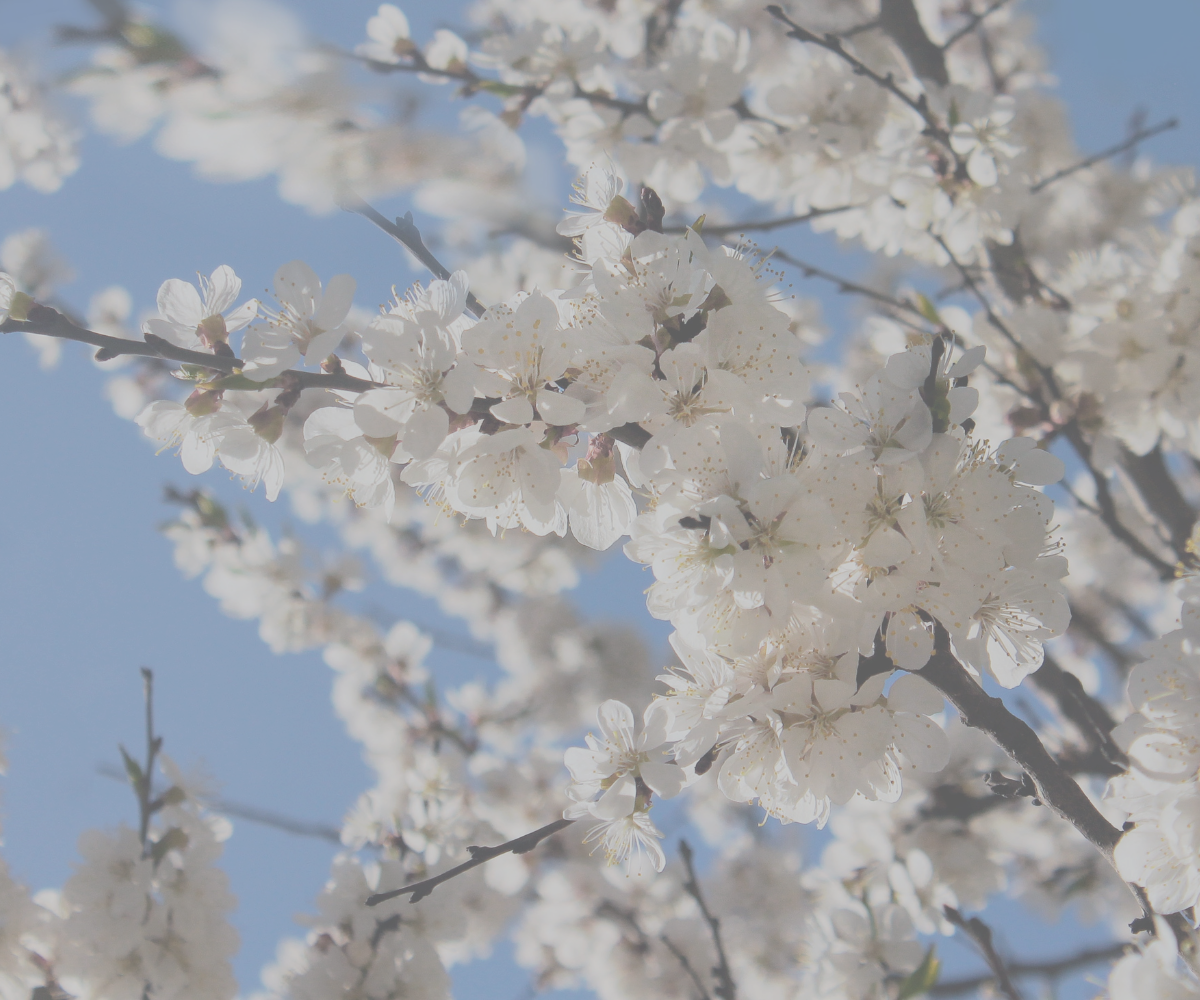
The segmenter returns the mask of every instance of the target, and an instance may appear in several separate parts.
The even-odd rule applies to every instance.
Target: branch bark
[[[1011,963],[1006,967],[1011,977],[1034,976],[1052,979],[1075,970],[1120,958],[1130,948],[1128,944],[1117,943],[1101,948],[1084,950],[1074,955],[1042,962]],[[929,997],[948,998],[975,991],[981,987],[997,981],[994,973],[937,983],[927,991]]]
[[[975,943],[992,972],[993,979],[1003,994],[1011,1000],[1023,1000],[1020,992],[1012,981],[1008,968],[994,947],[993,936],[990,927],[978,917],[967,918],[957,909],[948,905],[943,907],[943,912],[949,922],[963,930]]]
[[[375,894],[367,898],[366,906],[374,906],[401,895],[411,894],[410,902],[415,903],[432,893],[439,885],[453,878],[506,853],[523,854],[533,850],[543,840],[574,823],[574,819],[559,819],[537,830],[494,847],[471,846],[466,849],[471,855],[471,859],[431,878],[396,889]]]
[[[359,200],[345,200],[342,205],[343,209],[360,215],[372,222],[406,248],[432,273],[441,280],[449,280],[451,273],[425,245],[419,230],[414,224],[411,211],[391,222],[366,202]],[[483,315],[485,308],[473,294],[467,291],[466,307],[477,319]]]
[[[712,971],[715,982],[714,995],[721,1000],[736,1000],[736,985],[733,978],[721,936],[719,919],[711,913],[704,899],[695,873],[692,849],[686,840],[681,839],[679,843],[680,852],[687,874],[687,880],[682,887],[696,902],[704,919],[709,927],[718,960]]]
[[[88,344],[98,348],[97,360],[108,360],[121,356],[131,356],[164,359],[197,366],[217,373],[232,374],[242,367],[243,361],[232,355],[220,355],[184,349],[152,334],[146,334],[143,341],[129,340],[97,333],[77,325],[56,309],[41,304],[30,307],[27,321],[7,320],[0,324],[0,333],[25,332]],[[287,379],[293,387],[336,389],[361,392],[376,387],[376,383],[343,373],[331,374],[291,369],[282,375],[262,383],[261,388],[271,388],[281,379]]]
[[[1173,130],[1179,126],[1178,119],[1172,118],[1158,124],[1139,130],[1122,142],[1110,147],[1056,172],[1032,185],[1030,189],[1030,194],[1036,194],[1057,181],[1135,147],[1143,141],[1166,131]]]

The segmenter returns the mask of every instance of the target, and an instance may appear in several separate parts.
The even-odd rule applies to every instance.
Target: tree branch
[[[951,653],[949,635],[941,624],[935,626],[935,650],[927,665],[916,673],[936,687],[957,709],[965,724],[986,734],[1018,764],[1033,781],[1040,799],[1058,815],[1069,822],[1094,846],[1116,871],[1114,849],[1122,834],[1096,808],[1081,788],[1045,748],[1032,728],[1008,710],[1002,701],[987,694]]]
[[[360,215],[372,222],[406,248],[432,273],[441,280],[449,280],[451,273],[424,244],[420,232],[414,223],[411,211],[391,222],[363,200],[347,200],[342,203],[343,209]],[[466,307],[477,319],[483,315],[485,308],[473,294],[467,291]]]
[[[1092,509],[1115,537],[1124,543],[1131,552],[1148,563],[1164,581],[1175,578],[1175,566],[1158,556],[1120,520],[1114,499],[1106,476],[1093,464],[1091,447],[1077,424],[1073,420],[1063,427],[1063,431],[1091,476],[1096,492],[1096,506]]]
[[[913,0],[881,0],[878,26],[903,52],[915,75],[944,87],[950,83],[944,56],[944,47],[937,46],[929,38],[921,22]]]
[[[1009,2],[1009,0],[993,0],[995,1],[981,12],[972,15],[966,24],[951,35],[940,47],[943,53],[964,37],[976,29],[982,21]]]
[[[849,52],[840,38],[832,34],[820,36],[794,23],[778,5],[773,4],[765,8],[773,17],[790,27],[788,35],[800,41],[814,44],[831,52],[847,63],[857,75],[863,76],[900,100],[922,118],[926,125],[925,133],[940,142],[950,151],[955,163],[959,162],[958,156],[950,150],[948,130],[931,111],[925,93],[914,99],[898,86],[892,74],[879,74]]]
[[[543,840],[574,823],[574,819],[559,819],[537,830],[494,847],[471,846],[466,849],[471,855],[470,860],[431,878],[396,889],[374,894],[366,900],[366,906],[374,906],[401,895],[411,894],[411,903],[415,903],[432,893],[439,885],[453,878],[506,853],[523,854],[533,850]]]
[[[705,224],[702,229],[703,235],[721,236],[754,231],[768,231],[801,223],[824,216],[843,212],[864,206],[856,205],[845,205],[832,208],[815,208],[806,213],[774,219],[758,221],[750,220],[725,224]],[[682,234],[694,227],[688,226],[670,226],[663,229],[664,234]]]
[[[697,989],[700,1000],[711,1000],[710,995],[696,971],[685,954],[664,933],[660,935],[660,940],[664,945],[678,961]]]
[[[942,908],[947,921],[965,932],[977,946],[992,972],[994,980],[1001,992],[1011,1000],[1022,1000],[1022,996],[1012,981],[1006,965],[995,949],[991,928],[978,917],[965,918],[957,908],[947,905]]]
[[[1128,944],[1117,943],[1101,948],[1085,950],[1074,955],[1042,962],[1010,963],[1007,967],[1011,977],[1036,976],[1052,979],[1074,970],[1120,958],[1128,948]],[[938,983],[927,991],[928,997],[947,998],[971,992],[983,986],[996,982],[995,974],[988,974]]]
[[[680,839],[679,849],[687,874],[687,880],[682,887],[696,902],[704,919],[709,927],[718,961],[712,972],[716,985],[712,993],[721,1000],[736,1000],[736,985],[733,979],[721,936],[719,919],[711,913],[703,897],[694,869],[692,849],[686,840]]]
[[[100,334],[77,325],[57,310],[38,304],[29,308],[27,321],[7,320],[0,324],[0,333],[25,332],[88,344],[97,347],[97,360],[109,360],[121,356],[132,356],[165,359],[193,365],[224,374],[234,374],[244,363],[233,355],[218,355],[182,348],[151,334],[145,334],[144,342]],[[257,385],[263,389],[272,388],[285,378],[298,388],[321,388],[362,392],[379,384],[342,373],[331,374],[291,369],[282,375]]]
[[[1064,168],[1033,184],[1030,189],[1030,194],[1036,194],[1057,181],[1135,147],[1143,141],[1164,132],[1175,129],[1180,125],[1178,119],[1172,118],[1159,124],[1138,130],[1124,141],[1086,158],[1068,167]]]
[[[1113,766],[1113,775],[1129,768],[1128,758],[1112,740],[1111,735],[1116,723],[1103,705],[1087,694],[1078,678],[1061,667],[1053,657],[1046,655],[1041,667],[1030,676],[1030,681],[1053,700],[1062,714],[1078,729],[1093,750]]]
[[[801,260],[782,250],[777,248],[772,251],[772,256],[798,269],[807,278],[815,277],[833,283],[841,294],[849,294],[860,295],[907,314],[928,324],[930,320],[914,305],[861,284],[852,281]]]
[[[1136,455],[1127,448],[1122,448],[1122,465],[1144,503],[1162,523],[1170,537],[1170,542],[1177,558],[1183,560],[1189,555],[1187,547],[1196,517],[1196,511],[1183,495],[1166,464],[1160,443],[1144,455]]]

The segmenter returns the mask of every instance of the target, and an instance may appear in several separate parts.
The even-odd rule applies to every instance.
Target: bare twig
[[[919,671],[920,676],[934,685],[957,709],[965,724],[986,734],[1018,764],[1033,781],[1040,800],[1062,818],[1069,822],[1093,845],[1116,871],[1114,849],[1123,834],[1099,812],[1079,785],[1043,746],[1034,730],[1011,712],[1000,699],[989,696],[958,661],[951,652],[949,635],[939,623],[935,630],[935,650],[927,665]]]
[[[751,220],[725,224],[705,224],[702,229],[704,235],[722,236],[730,234],[757,231],[768,231],[802,223],[824,216],[848,211],[863,206],[857,205],[845,205],[831,208],[815,208],[806,213],[773,219],[757,221]],[[692,226],[670,226],[663,229],[663,233],[674,234],[686,233]]]
[[[1096,504],[1093,510],[1114,536],[1125,544],[1128,549],[1151,566],[1164,581],[1175,577],[1175,566],[1152,551],[1143,541],[1121,522],[1107,477],[1093,463],[1091,446],[1076,423],[1072,421],[1063,427],[1064,432],[1092,479],[1096,493]]]
[[[716,985],[712,993],[721,1000],[736,1000],[736,988],[721,936],[719,918],[712,914],[704,899],[695,873],[692,849],[686,840],[680,839],[679,849],[687,874],[687,879],[682,888],[695,900],[705,921],[709,927],[718,961],[712,972]]]
[[[214,812],[242,819],[246,821],[295,835],[323,840],[341,845],[341,831],[333,825],[303,821],[264,809],[224,799],[204,799],[206,805]],[[105,777],[126,781],[126,775],[112,765],[102,764],[97,767],[97,772]],[[157,793],[152,791],[152,797],[157,798]]]
[[[1090,949],[1062,958],[1041,962],[1009,963],[1007,967],[1011,977],[1033,976],[1051,979],[1088,966],[1117,959],[1129,948],[1128,944],[1117,943],[1102,948]],[[986,985],[997,981],[994,973],[942,982],[931,987],[927,992],[929,997],[946,998],[973,992]]]
[[[30,307],[26,321],[7,320],[0,324],[0,333],[27,332],[89,344],[98,348],[97,360],[108,360],[121,356],[135,356],[170,360],[193,365],[219,373],[232,374],[243,366],[243,362],[235,356],[213,354],[181,348],[162,338],[146,333],[144,342],[100,334],[77,325],[57,310],[39,304]],[[313,388],[339,389],[360,392],[375,387],[376,383],[342,373],[330,374],[319,372],[292,370],[274,379],[267,380],[260,384],[261,388],[271,388],[282,380],[302,389]]]
[[[907,314],[927,325],[929,320],[917,307],[907,302],[845,278],[799,259],[784,251],[777,248],[772,253],[773,257],[795,267],[807,278],[815,277],[833,283],[841,294],[852,294],[862,296]]]
[[[964,37],[976,29],[982,21],[1009,2],[1011,0],[995,0],[989,6],[982,11],[971,16],[965,25],[951,35],[941,46],[943,53]]]
[[[950,82],[944,56],[944,49],[934,44],[929,38],[921,22],[913,0],[881,0],[878,22],[880,28],[901,49],[915,74],[940,86],[946,86]]]
[[[396,889],[372,895],[366,901],[366,905],[374,906],[401,895],[412,894],[410,902],[415,903],[431,893],[441,884],[453,878],[506,853],[523,854],[533,850],[542,841],[575,822],[573,819],[559,819],[532,832],[494,847],[483,847],[471,846],[466,849],[471,855],[470,860],[431,878]]]
[[[1030,189],[1030,194],[1036,194],[1057,181],[1135,147],[1142,142],[1161,133],[1177,128],[1179,123],[1178,119],[1172,118],[1158,124],[1141,129],[1122,142],[1090,156],[1070,166],[1064,168],[1033,184]]]
[[[991,928],[978,917],[965,918],[957,908],[947,905],[942,910],[948,921],[965,932],[977,946],[987,964],[992,971],[994,980],[1002,993],[1011,1000],[1022,1000],[1022,996],[1012,981],[1008,968],[995,949]]]
[[[932,111],[924,93],[915,99],[898,86],[892,74],[879,74],[848,51],[840,38],[832,34],[818,35],[798,25],[789,18],[780,6],[772,4],[765,8],[773,17],[790,27],[788,35],[800,41],[814,44],[835,54],[849,65],[855,73],[865,77],[895,97],[920,116],[925,123],[925,133],[943,144],[958,164],[958,158],[949,147],[949,133],[943,124]]]
[[[148,667],[141,667],[143,681],[146,739],[146,758],[139,780],[135,780],[134,784],[139,804],[139,837],[144,852],[149,850],[148,840],[149,826],[153,812],[153,798],[151,793],[154,767],[157,755],[162,745],[162,739],[154,735],[153,714],[153,673]],[[128,760],[128,756],[122,747],[122,753]]]
[[[452,274],[426,246],[410,212],[392,222],[364,201],[356,200],[347,200],[341,206],[346,210],[360,215],[372,222],[406,248],[432,273],[439,279],[448,280]],[[473,294],[467,291],[466,308],[477,318],[483,315],[485,308]]]
[[[1112,765],[1114,775],[1129,768],[1128,758],[1113,741],[1110,734],[1117,724],[1103,705],[1087,694],[1078,678],[1061,667],[1053,657],[1046,655],[1041,667],[1030,676],[1030,681],[1052,699],[1060,711],[1080,732],[1093,750]]]
[[[1160,444],[1144,455],[1135,454],[1127,448],[1122,448],[1122,466],[1146,506],[1165,528],[1176,557],[1181,560],[1188,557],[1187,547],[1196,517],[1196,511],[1183,495],[1166,464]]]
[[[711,1000],[710,995],[699,976],[687,957],[665,934],[660,934],[660,940],[678,961],[697,989],[700,1000]]]

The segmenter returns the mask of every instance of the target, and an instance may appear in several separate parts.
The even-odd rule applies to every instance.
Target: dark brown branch
[[[1126,545],[1128,549],[1155,569],[1161,579],[1169,580],[1175,577],[1175,566],[1155,553],[1120,520],[1115,501],[1106,476],[1093,463],[1091,446],[1076,423],[1072,421],[1062,429],[1091,476],[1096,492],[1096,504],[1093,510],[1113,535]]]
[[[431,893],[441,884],[453,878],[506,853],[523,854],[533,850],[542,841],[575,822],[573,819],[559,819],[537,830],[494,847],[483,847],[471,846],[466,849],[471,855],[471,859],[431,878],[396,889],[372,895],[366,901],[366,906],[374,906],[401,895],[411,894],[411,903],[415,903]]]
[[[1135,147],[1142,142],[1159,134],[1179,127],[1178,119],[1172,118],[1159,124],[1138,130],[1124,141],[1090,156],[1068,167],[1064,168],[1033,184],[1030,189],[1030,194],[1036,194],[1057,181]]]
[[[898,86],[892,74],[879,74],[849,52],[840,38],[832,34],[818,35],[794,23],[779,6],[773,4],[765,8],[772,16],[790,28],[788,35],[800,41],[814,44],[831,52],[847,63],[857,75],[863,76],[894,96],[921,117],[925,124],[925,134],[939,141],[949,150],[949,133],[930,108],[924,93],[915,99]],[[957,165],[959,157],[950,150],[951,155]]]
[[[989,926],[977,917],[965,918],[961,912],[952,906],[947,905],[942,908],[947,921],[965,932],[977,946],[991,971],[995,982],[1001,992],[1011,1000],[1023,1000],[1022,995],[1013,983],[1007,966],[994,947],[992,931]]]
[[[847,205],[831,208],[815,208],[806,213],[779,218],[759,221],[750,220],[725,224],[705,224],[701,230],[704,235],[720,236],[755,231],[768,231],[802,223],[824,216],[848,211],[863,206],[855,205]],[[663,233],[678,234],[687,232],[692,226],[670,226],[664,228]]]
[[[340,830],[333,825],[303,821],[264,809],[228,800],[216,798],[205,800],[205,804],[214,812],[234,817],[298,836],[308,837],[338,844],[342,843]],[[110,765],[102,764],[97,767],[97,772],[106,777],[124,781],[127,777],[121,770]]]
[[[1167,467],[1160,444],[1156,446],[1145,455],[1137,455],[1126,448],[1122,448],[1122,464],[1144,502],[1166,529],[1177,558],[1183,561],[1189,554],[1187,548],[1197,512],[1185,498]]]
[[[1071,606],[1071,619],[1069,627],[1077,637],[1081,637],[1091,644],[1099,648],[1113,663],[1118,670],[1125,672],[1136,662],[1137,658],[1133,652],[1124,648],[1110,638],[1105,632],[1101,620],[1083,607],[1072,601]]]
[[[777,248],[772,252],[772,256],[798,269],[807,278],[815,277],[833,283],[841,294],[849,294],[860,295],[907,314],[927,325],[929,320],[917,307],[907,302],[852,281],[801,260]]]
[[[918,674],[936,687],[957,709],[965,724],[986,734],[1018,764],[1034,782],[1040,800],[1079,831],[1115,869],[1114,848],[1123,834],[1103,816],[1076,782],[1047,751],[1032,728],[1008,710],[1002,701],[987,694],[952,654],[948,632],[939,623],[935,630],[935,650],[927,665]]]
[[[1110,734],[1117,724],[1103,705],[1087,694],[1078,678],[1061,667],[1053,657],[1046,655],[1041,667],[1030,676],[1030,681],[1054,701],[1062,715],[1076,727],[1092,749],[1112,765],[1111,773],[1116,774],[1128,769],[1129,765],[1127,757],[1113,741]]]
[[[902,51],[916,76],[929,80],[940,86],[947,86],[950,81],[946,66],[943,47],[936,46],[929,38],[921,22],[913,0],[881,0],[878,25]]]
[[[682,888],[695,900],[709,928],[718,960],[712,971],[716,985],[712,993],[721,1000],[736,1000],[736,987],[724,947],[720,931],[720,921],[709,909],[703,897],[694,869],[692,849],[686,840],[680,839],[679,849],[687,874],[687,879]]]
[[[425,245],[418,229],[414,224],[411,211],[391,222],[366,202],[355,200],[347,200],[341,206],[346,210],[360,215],[372,222],[406,248],[432,273],[441,280],[449,280],[451,273]],[[467,291],[466,307],[477,319],[483,315],[485,308],[473,294]]]
[[[965,25],[952,34],[940,47],[943,52],[951,47],[958,41],[976,29],[986,18],[1009,2],[1011,0],[993,0],[995,1],[981,12],[972,15]]]
[[[231,374],[242,367],[243,361],[232,355],[218,355],[181,348],[162,338],[146,333],[144,342],[100,334],[77,325],[55,309],[41,305],[30,306],[27,321],[7,320],[0,324],[0,333],[25,332],[88,344],[97,348],[97,360],[109,360],[121,356],[134,356],[169,360],[192,365],[218,373]],[[289,380],[294,387],[336,389],[360,392],[375,387],[376,383],[354,377],[344,373],[330,374],[318,372],[290,370],[277,378],[261,382],[261,388],[271,388],[283,379]]]
[[[1011,977],[1033,976],[1052,979],[1081,968],[1120,958],[1128,948],[1128,944],[1117,943],[1101,948],[1085,950],[1071,956],[1042,962],[1010,963],[1007,968]],[[983,986],[996,982],[995,974],[987,974],[938,983],[926,991],[929,997],[946,998],[972,992]]]
[[[660,940],[676,959],[689,977],[697,990],[700,1000],[711,1000],[710,995],[699,976],[687,957],[665,934],[660,934]]]

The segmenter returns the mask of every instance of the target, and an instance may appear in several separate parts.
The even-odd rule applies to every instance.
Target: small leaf
[[[151,849],[151,856],[156,866],[171,850],[182,850],[186,848],[189,842],[187,835],[181,828],[171,827],[153,845]]]
[[[155,813],[166,807],[171,806],[178,805],[186,801],[187,795],[185,791],[178,786],[172,786],[155,800],[150,807],[151,812]]]
[[[701,233],[706,220],[706,214],[701,214],[690,227],[695,233],[699,234]]]
[[[139,792],[145,780],[145,777],[140,766],[128,753],[123,746],[118,746],[122,756],[126,772],[132,786]]]
[[[476,89],[504,97],[516,96],[525,93],[525,87],[504,83],[500,81],[481,81],[475,85]]]
[[[921,293],[917,293],[917,300],[918,308],[922,316],[932,323],[941,326],[946,326],[936,308],[929,298]]]
[[[925,955],[921,964],[905,979],[901,982],[897,1000],[907,1000],[925,993],[931,989],[937,982],[940,971],[940,962],[935,955],[935,946],[931,944]]]

